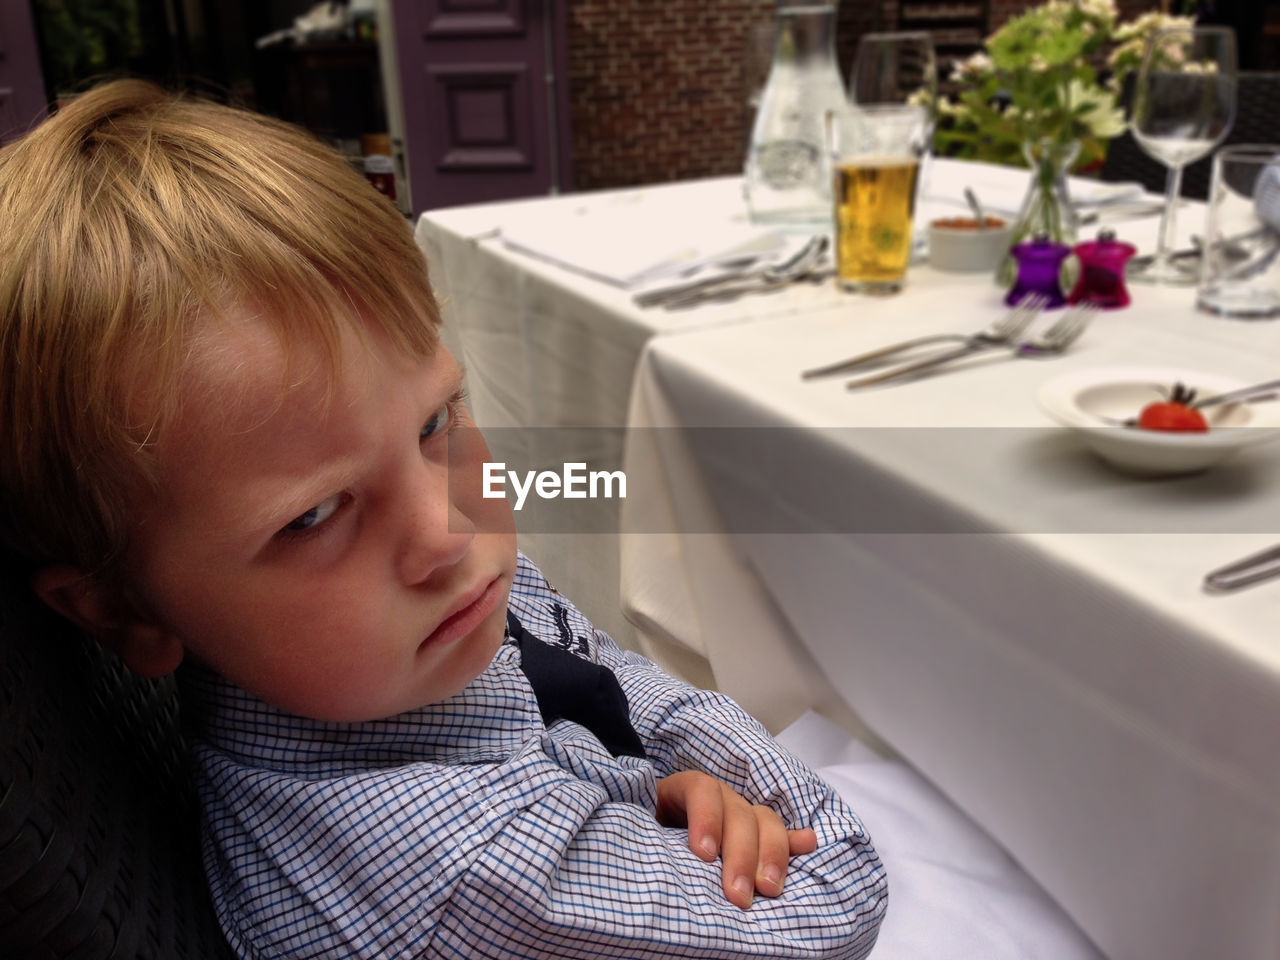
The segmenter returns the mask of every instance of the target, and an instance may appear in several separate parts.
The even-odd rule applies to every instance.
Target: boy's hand
[[[789,858],[814,851],[818,845],[816,835],[812,829],[788,830],[779,816],[770,807],[750,804],[727,785],[708,775],[697,771],[684,771],[661,779],[658,783],[657,819],[663,826],[687,826],[691,851],[708,863],[718,855],[722,858],[722,887],[729,901],[744,909],[750,906],[755,892],[771,897],[781,894]]]

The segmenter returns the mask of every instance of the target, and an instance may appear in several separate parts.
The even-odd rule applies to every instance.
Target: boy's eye
[[[420,432],[420,440],[426,440],[440,433],[447,431],[452,421],[454,400],[451,399],[440,408],[423,426]]]
[[[336,513],[343,501],[343,495],[335,495],[316,505],[297,517],[282,529],[287,533],[299,533],[312,530],[324,523]]]

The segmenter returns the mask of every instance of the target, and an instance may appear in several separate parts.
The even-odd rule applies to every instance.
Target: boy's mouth
[[[468,635],[480,625],[495,609],[503,596],[500,574],[487,583],[468,592],[461,601],[421,643],[419,649],[448,644]]]

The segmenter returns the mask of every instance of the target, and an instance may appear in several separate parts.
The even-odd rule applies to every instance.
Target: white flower
[[[1171,16],[1155,11],[1142,14],[1133,20],[1119,26],[1113,34],[1114,40],[1119,43],[1123,43],[1136,37],[1144,38],[1157,30],[1175,27],[1191,27],[1194,23],[1193,18]]]
[[[1084,85],[1078,78],[1070,81],[1068,93],[1069,101],[1075,108],[1084,108],[1081,114],[1081,120],[1094,136],[1103,139],[1107,139],[1118,136],[1126,130],[1126,123],[1123,111],[1118,108],[1112,94],[1096,87]]]
[[[1092,17],[1113,21],[1119,15],[1114,0],[1081,0],[1080,6],[1083,11]]]
[[[1216,74],[1218,71],[1218,65],[1216,61],[1190,61],[1185,64],[1183,72],[1188,74],[1205,75]]]
[[[939,100],[937,106],[937,112],[940,117],[944,116],[961,118],[969,115],[970,111],[964,104],[951,101],[950,99],[944,97]]]

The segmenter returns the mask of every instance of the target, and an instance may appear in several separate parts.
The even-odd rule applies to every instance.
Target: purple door
[[[558,0],[393,0],[396,43],[404,121],[406,160],[413,212],[468,203],[547,194],[567,189],[569,165],[564,1]]]
[[[0,145],[16,138],[45,116],[47,107],[34,29],[29,4],[20,0],[1,0],[0,5]]]

